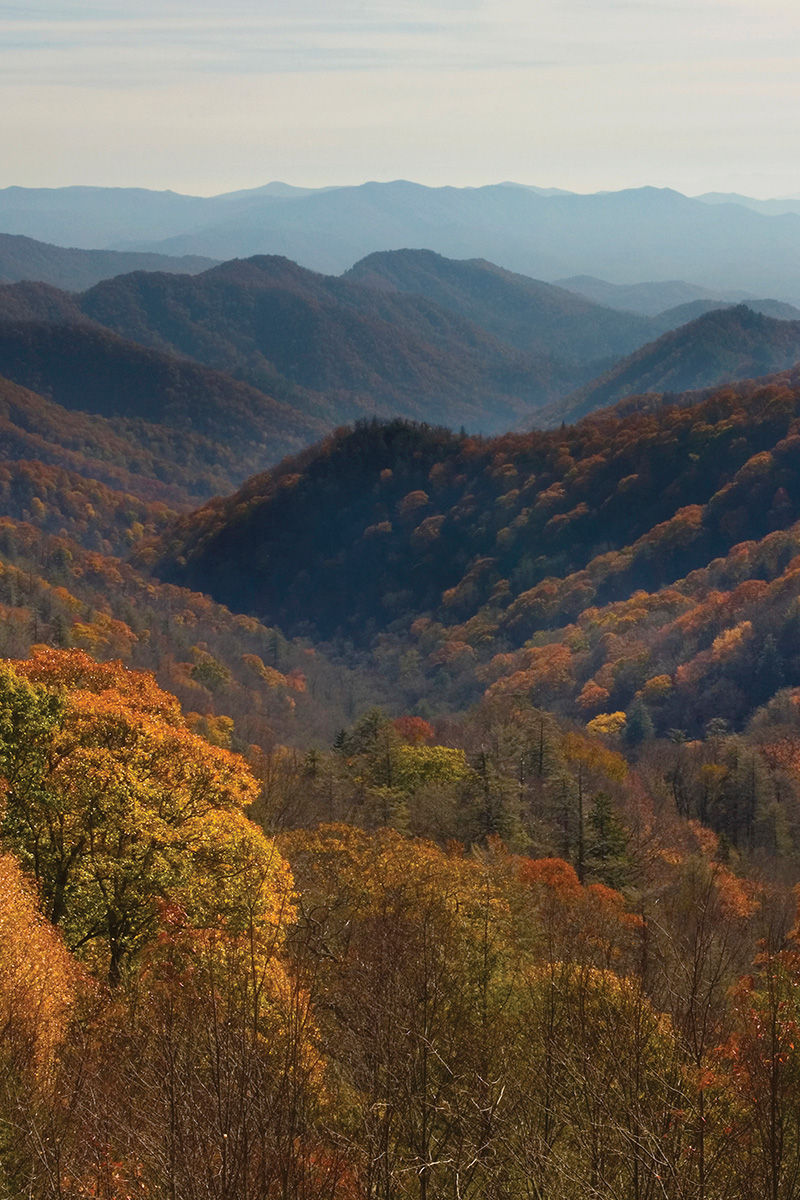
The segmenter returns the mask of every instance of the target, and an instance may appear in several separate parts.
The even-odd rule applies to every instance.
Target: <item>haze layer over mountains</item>
[[[788,370],[800,355],[800,234],[798,200],[762,202],[713,192],[695,199],[653,188],[587,195],[509,184],[478,188],[433,188],[400,182],[312,190],[280,184],[208,198],[124,188],[4,189],[0,195],[0,378],[26,393],[33,420],[19,424],[25,405],[13,391],[8,438],[22,447],[41,419],[48,461],[66,462],[53,435],[59,410],[70,429],[78,413],[101,422],[85,439],[89,475],[110,480],[122,471],[138,496],[170,496],[182,506],[234,486],[348,421],[399,417],[487,435],[557,425],[642,396],[651,407],[659,398]],[[110,462],[99,471],[105,445]]]
[[[678,279],[736,300],[741,292],[791,301],[800,301],[800,202],[795,200],[762,202],[713,194],[692,199],[670,189],[644,188],[584,195],[505,184],[476,188],[435,188],[401,181],[311,190],[279,184],[207,198],[135,189],[74,188],[46,189],[8,188],[0,192],[0,230],[63,246],[203,256],[219,260],[265,253],[283,255],[313,270],[339,274],[371,252],[422,246],[453,258],[483,257],[507,269],[550,281],[586,274],[621,284]]]
[[[341,276],[321,275],[275,255],[228,262],[194,274],[140,271],[104,280],[82,293],[66,292],[42,283],[22,282],[0,287],[0,376],[67,410],[94,414],[112,422],[135,422],[148,476],[181,487],[192,500],[239,484],[248,476],[349,420],[400,417],[487,434],[557,424],[640,393],[683,391],[787,369],[800,358],[800,311],[783,302],[750,300],[750,307],[699,298],[651,317],[600,305],[574,292],[502,269],[484,260],[452,260],[424,249],[371,254]],[[689,285],[663,285],[665,298],[691,294]],[[70,251],[77,268],[94,251]],[[660,285],[649,286],[651,303]]]

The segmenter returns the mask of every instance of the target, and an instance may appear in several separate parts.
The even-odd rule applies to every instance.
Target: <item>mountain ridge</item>
[[[108,248],[201,254],[221,260],[261,253],[283,254],[315,269],[338,274],[373,251],[423,244],[451,258],[483,257],[510,270],[545,279],[561,279],[581,273],[629,283],[680,276],[698,287],[768,294],[793,302],[800,298],[797,248],[800,243],[800,215],[791,212],[768,216],[740,203],[717,205],[666,188],[642,187],[586,195],[510,184],[493,184],[475,188],[433,188],[405,181],[314,189],[280,195],[255,188],[221,197],[193,197],[131,189],[0,190],[0,229],[63,244],[96,245],[99,238]]]

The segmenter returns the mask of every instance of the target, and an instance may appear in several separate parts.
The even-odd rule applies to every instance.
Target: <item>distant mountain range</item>
[[[752,301],[763,314],[698,298],[650,318],[604,307],[565,289],[515,274],[483,260],[454,261],[430,251],[395,251],[370,255],[341,277],[320,275],[274,255],[231,261],[195,275],[140,271],[106,280],[77,296],[41,283],[22,282],[0,288],[0,375],[72,410],[147,423],[143,444],[184,431],[192,444],[181,485],[195,496],[226,488],[339,425],[361,417],[404,417],[488,434],[573,420],[636,393],[685,391],[784,369],[800,359],[799,311],[781,301]],[[189,462],[198,469],[192,485]]]
[[[758,199],[746,196],[739,193],[729,193],[712,192],[699,195],[697,199],[709,204],[720,205],[737,205],[749,208],[764,215],[777,216],[785,214],[800,214],[800,197],[796,196],[791,197],[768,199]]]
[[[0,230],[62,245],[205,256],[218,259],[266,254],[284,255],[312,269],[338,274],[372,252],[422,246],[452,258],[484,258],[512,271],[551,281],[586,274],[621,284],[680,278],[723,299],[740,299],[742,292],[793,301],[800,299],[800,201],[760,202],[738,197],[690,198],[670,189],[642,188],[582,196],[507,183],[477,188],[432,188],[404,181],[312,190],[276,185],[207,198],[135,189],[71,188],[54,190],[11,188],[0,191]]]
[[[746,301],[751,298],[748,294],[731,292],[724,294],[678,280],[651,281],[633,284],[619,284],[587,275],[579,275],[556,281],[558,285],[572,292],[580,294],[597,304],[615,309],[652,317],[672,308],[701,301],[716,302]]]

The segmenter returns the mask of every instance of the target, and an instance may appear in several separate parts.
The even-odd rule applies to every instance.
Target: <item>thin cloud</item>
[[[787,151],[800,133],[795,57],[798,17],[784,0],[576,0],[266,0],[231,0],[222,11],[217,0],[143,0],[135,9],[116,0],[33,0],[33,7],[17,1],[0,6],[0,130],[5,148],[3,171],[6,182],[130,182],[213,191],[258,184],[271,177],[321,184],[379,176],[459,183],[511,178],[584,190],[651,182],[697,191],[734,188],[778,192],[797,192],[797,179]]]

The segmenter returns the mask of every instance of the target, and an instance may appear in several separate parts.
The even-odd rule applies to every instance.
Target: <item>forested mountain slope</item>
[[[646,319],[620,313],[555,286],[510,272],[482,259],[452,260],[428,250],[401,250],[375,253],[355,264],[343,277],[370,287],[424,296],[444,308],[459,313],[505,342],[529,353],[549,353],[570,362],[581,363],[623,355],[650,338],[653,329]]]
[[[800,414],[800,380],[796,373],[712,393],[698,404],[593,419],[559,431],[481,440],[401,424],[367,425],[342,433],[247,484],[238,494],[182,519],[157,549],[159,570],[232,606],[316,637],[344,636],[398,664],[411,631],[421,654],[407,677],[409,692],[464,700],[479,686],[520,669],[513,656],[501,657],[490,680],[480,670],[496,653],[569,641],[568,627],[599,608],[612,614],[643,590],[653,597],[641,604],[661,625],[705,602],[693,593],[699,571],[728,556],[741,565],[740,543],[767,540],[774,530],[790,530],[800,515],[800,480],[794,451]],[[794,558],[792,536],[743,557],[758,564],[744,577],[776,581]],[[555,691],[572,706],[587,679],[590,654],[577,673],[570,666]],[[560,645],[555,650],[522,652],[551,665],[556,678],[573,653]],[[652,673],[672,676],[693,643],[685,637]],[[638,671],[622,679],[613,703],[628,706],[645,680]],[[741,646],[757,656],[765,647],[752,622]],[[519,685],[546,704],[549,683],[538,696],[535,672]],[[723,714],[741,720],[749,703],[739,695]],[[679,601],[668,591],[686,576],[689,581]],[[781,636],[790,605],[772,632]],[[794,676],[794,659],[788,658],[786,683]]]
[[[271,391],[293,385],[316,393],[306,400],[310,413],[333,424],[363,414],[401,415],[495,430],[517,424],[523,415],[556,395],[576,372],[551,354],[526,355],[492,336],[478,325],[422,297],[392,293],[308,271],[285,259],[261,257],[224,264],[194,278],[138,273],[101,284],[81,297],[82,312],[122,335],[163,350],[177,351]]]
[[[56,323],[86,324],[92,321],[81,312],[76,295],[46,283],[31,281],[21,281],[16,283],[0,285],[0,318],[4,322],[44,321]]]
[[[132,343],[91,322],[20,320],[0,320],[0,374],[29,390],[45,395],[64,409],[97,415],[124,425],[125,436],[162,461],[158,476],[169,481],[168,461],[176,463],[181,483],[195,495],[212,492],[243,478],[253,469],[279,459],[289,448],[302,446],[323,430],[324,425],[265,393],[199,364]],[[36,293],[36,300],[49,302],[52,292]],[[19,284],[13,298],[26,297]],[[132,450],[130,461],[134,468],[139,456]]]
[[[6,461],[32,460],[62,468],[148,501],[152,499],[183,510],[225,487],[227,482],[236,476],[236,457],[223,447],[187,430],[180,431],[133,418],[110,418],[66,408],[0,377],[0,452]]]
[[[311,647],[287,640],[279,630],[233,613],[200,594],[157,582],[119,557],[145,530],[159,527],[169,515],[163,506],[144,504],[117,491],[91,485],[60,470],[24,463],[0,465],[0,490],[4,511],[19,513],[24,519],[0,518],[0,656],[25,656],[33,646],[72,647],[103,661],[113,660],[154,672],[161,684],[176,693],[210,740],[242,749],[252,746],[269,755],[277,746],[306,747],[310,744],[329,744],[337,730],[353,719],[355,712],[389,699],[386,689],[362,673],[331,661]]]
[[[665,334],[618,363],[602,376],[541,413],[541,422],[572,421],[633,394],[679,392],[710,387],[739,379],[752,378],[787,369],[800,360],[800,321],[778,319],[755,312],[744,305],[709,312]]]

